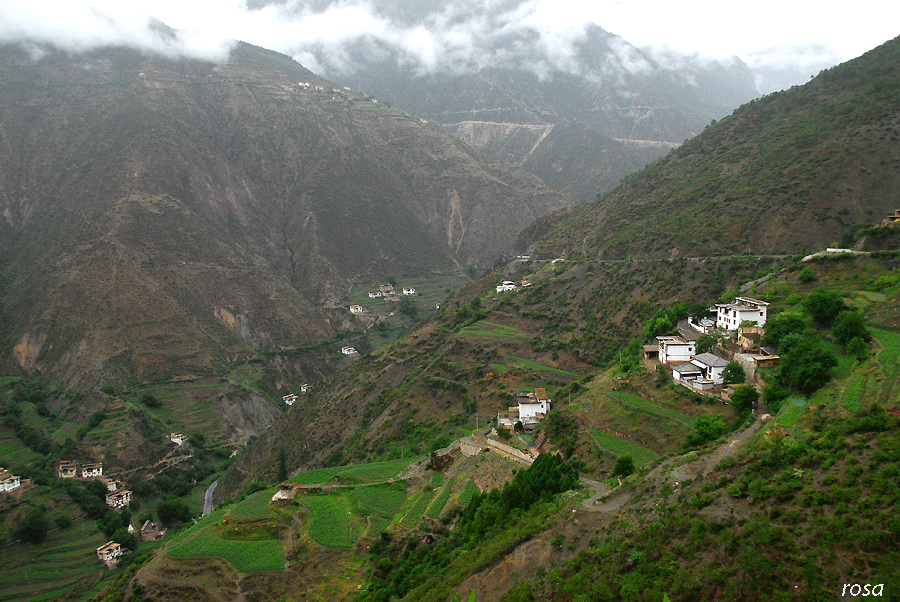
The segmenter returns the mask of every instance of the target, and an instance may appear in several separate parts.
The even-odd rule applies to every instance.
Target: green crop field
[[[94,529],[92,522],[78,519],[68,529],[52,529],[43,543],[38,545],[26,544],[11,544],[0,558],[0,601],[25,600],[53,600],[71,592],[80,592],[85,582],[89,582],[103,574],[104,568],[97,559],[95,550],[107,540]]]
[[[166,553],[175,557],[198,557],[211,556],[223,558],[241,572],[247,572],[282,569],[285,563],[279,540],[274,539],[258,540],[234,540],[221,538],[218,533],[218,525],[225,514],[225,510],[218,510],[205,517],[192,527],[179,533],[166,549]]]
[[[272,487],[252,494],[246,499],[228,509],[228,513],[230,517],[236,520],[248,520],[271,517],[275,514],[268,508],[272,497],[278,489],[277,487]]]
[[[309,534],[311,538],[321,545],[332,547],[351,547],[360,535],[361,530],[358,524],[349,517],[351,516],[337,496],[326,496],[310,495],[304,497],[302,501],[312,512],[312,516],[309,526]]]
[[[654,460],[659,457],[655,452],[643,446],[614,436],[595,429],[592,429],[588,431],[595,443],[599,448],[607,450],[618,455],[627,455],[631,456],[637,466],[642,466]]]
[[[460,493],[458,498],[458,502],[462,505],[467,505],[474,495],[481,492],[472,480],[467,480]]]
[[[287,481],[294,482],[309,485],[321,484],[333,478],[346,467],[330,467],[328,468],[317,469],[297,474]]]
[[[518,363],[527,368],[542,372],[547,372],[575,378],[580,378],[582,375],[575,373],[548,366],[523,358],[511,355],[507,355],[507,364],[512,365]]]
[[[309,471],[291,477],[288,481],[311,485],[316,484],[322,484],[332,479],[344,482],[352,482],[371,483],[385,481],[396,476],[412,462],[413,456],[408,458],[365,464],[326,468]]]
[[[389,519],[400,511],[406,499],[406,493],[405,489],[398,487],[377,485],[373,486],[359,487],[354,490],[354,496],[361,507],[381,517]]]
[[[409,529],[415,528],[425,511],[433,496],[434,491],[423,491],[417,498],[413,505],[401,519],[401,524],[405,527]]]
[[[499,324],[485,320],[481,320],[460,330],[461,334],[467,336],[493,337],[496,338],[520,338],[527,339],[531,336],[515,328]]]
[[[691,428],[696,420],[695,418],[658,405],[635,395],[619,391],[608,392],[609,397],[635,410],[653,414],[659,416],[668,418],[682,423]]]
[[[449,480],[443,487],[440,492],[428,508],[426,515],[430,518],[437,519],[441,514],[453,491],[453,486],[456,478]]]

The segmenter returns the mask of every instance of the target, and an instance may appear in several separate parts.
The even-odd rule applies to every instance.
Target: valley
[[[164,58],[121,48],[36,55],[21,46],[0,47],[0,160],[0,294],[5,356],[0,384],[0,573],[0,600],[236,600],[431,601],[836,599],[842,583],[882,584],[889,598],[900,592],[897,520],[900,400],[900,236],[897,225],[900,41],[894,40],[805,84],[749,102],[707,126],[706,114],[664,125],[657,110],[642,133],[621,122],[615,145],[650,139],[658,156],[602,193],[595,179],[598,153],[640,167],[614,145],[601,152],[591,127],[541,113],[541,102],[565,99],[564,90],[531,81],[534,102],[519,113],[544,116],[504,141],[481,139],[498,154],[529,148],[514,166],[446,135],[452,120],[434,124],[315,75],[285,55],[238,43],[228,63]],[[688,325],[742,299],[769,316],[699,332]],[[475,78],[495,107],[526,80],[488,69]],[[688,357],[659,362],[665,340],[695,347]],[[206,491],[214,481],[211,512],[202,518]],[[683,144],[655,134],[685,131]],[[655,91],[679,87],[661,75]],[[579,185],[597,199],[576,198]],[[89,470],[69,477],[71,463]]]

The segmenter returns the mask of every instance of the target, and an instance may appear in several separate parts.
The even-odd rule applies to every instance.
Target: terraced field
[[[631,456],[637,466],[642,466],[658,458],[660,456],[653,451],[636,443],[630,442],[615,436],[596,429],[591,429],[588,432],[592,439],[599,449],[606,450],[618,455],[627,455]]]
[[[97,532],[92,523],[77,520],[65,530],[56,529],[50,532],[46,540],[40,545],[22,544],[11,544],[4,547],[4,552],[0,558],[0,601],[37,600],[54,600],[68,593],[81,593],[107,569],[97,560],[95,549],[107,541]]]
[[[610,391],[608,396],[626,406],[630,409],[634,411],[651,414],[660,417],[676,421],[681,423],[685,426],[690,428],[694,426],[695,418],[661,406],[635,395],[620,391]]]

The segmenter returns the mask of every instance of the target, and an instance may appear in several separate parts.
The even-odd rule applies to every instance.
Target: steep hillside
[[[227,64],[167,60],[117,48],[72,57],[47,49],[38,57],[12,46],[0,52],[0,203],[3,213],[5,339],[20,370],[52,375],[62,383],[94,385],[178,374],[213,374],[231,360],[261,351],[308,346],[352,327],[343,297],[353,280],[376,281],[390,275],[431,273],[490,263],[510,249],[518,231],[542,215],[570,204],[534,177],[484,157],[415,118],[332,85],[283,55],[241,44]],[[319,372],[331,371],[334,362],[319,363]]]
[[[900,104],[895,93],[900,86],[900,39],[895,39],[848,63],[829,69],[807,84],[748,103],[636,175],[539,243],[538,252],[545,257],[686,257],[748,252],[791,253],[837,245],[846,229],[859,224],[880,222],[897,204],[896,192],[900,186],[900,159],[896,151],[900,133]]]

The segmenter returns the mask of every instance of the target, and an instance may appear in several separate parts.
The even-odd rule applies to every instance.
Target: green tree
[[[168,498],[170,499],[160,501],[157,505],[156,512],[162,523],[168,525],[185,522],[189,521],[192,517],[190,509],[184,501],[178,498]]]
[[[746,374],[744,369],[737,361],[732,361],[727,364],[722,373],[723,383],[726,385],[743,383],[746,379]]]
[[[832,327],[832,332],[836,341],[846,348],[849,342],[854,338],[858,338],[867,343],[871,340],[871,336],[861,315],[855,311],[842,311],[837,316]]]
[[[44,541],[49,525],[44,512],[41,508],[34,508],[20,524],[14,533],[14,537],[19,540],[29,542],[35,544],[39,544]]]
[[[847,354],[862,362],[868,355],[869,351],[869,344],[859,337],[855,337],[847,343],[846,348]]]
[[[789,350],[782,356],[779,369],[782,383],[792,387],[806,394],[810,394],[825,385],[831,379],[831,369],[837,365],[837,360],[833,353],[826,348],[822,342],[809,334],[800,337],[790,336],[791,344]]]
[[[721,436],[727,431],[727,427],[722,418],[716,415],[702,415],[695,422],[693,430],[686,436],[685,443],[685,447],[696,447],[714,440]]]
[[[635,464],[631,455],[620,455],[615,463],[612,475],[620,477],[626,477],[633,473],[635,469]]]
[[[798,274],[797,277],[800,282],[807,283],[816,280],[816,273],[808,267],[804,267]]]
[[[834,321],[839,313],[848,309],[843,300],[842,296],[836,291],[825,289],[816,289],[808,294],[804,299],[802,304],[805,311],[818,322],[826,326],[830,326]]]
[[[399,306],[399,311],[413,319],[417,318],[418,310],[414,300],[411,296],[404,296],[401,300]]]
[[[737,387],[731,395],[731,401],[738,413],[741,414],[749,413],[759,398],[759,394],[757,390],[754,386],[748,384]]]
[[[699,354],[709,352],[723,338],[720,334],[713,332],[703,334],[696,340],[696,352]]]
[[[793,333],[800,334],[806,327],[806,322],[800,314],[795,312],[786,312],[770,317],[767,321],[765,328],[765,333],[762,339],[762,344],[775,346],[780,349],[782,340],[786,336]]]

